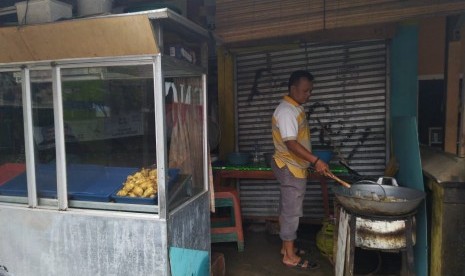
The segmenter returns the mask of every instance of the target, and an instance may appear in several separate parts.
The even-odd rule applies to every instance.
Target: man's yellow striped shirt
[[[297,156],[289,151],[285,143],[286,141],[295,140],[308,150],[311,151],[310,130],[303,107],[300,105],[289,96],[285,96],[274,112],[272,119],[272,133],[275,150],[274,158],[279,168],[286,166],[296,178],[306,178],[308,173],[307,170],[310,164],[309,162]]]

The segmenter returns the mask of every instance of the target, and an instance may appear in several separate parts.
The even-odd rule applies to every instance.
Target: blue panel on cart
[[[68,192],[70,199],[81,200],[85,200],[109,202],[111,193],[124,182],[127,176],[137,171],[137,168],[130,168],[108,167],[93,165],[81,165],[71,164],[67,168]],[[57,194],[56,185],[56,166],[54,165],[38,165],[36,171],[36,179],[38,196],[48,198],[56,198]],[[27,196],[26,172],[9,181],[0,187],[0,194],[12,196]]]
[[[19,175],[10,180],[0,187],[0,195],[15,196],[27,196],[26,174],[27,173],[23,173]]]
[[[124,182],[128,175],[132,174],[137,171],[137,168],[108,167],[103,167],[99,174],[93,179],[88,180],[89,184],[85,189],[82,188],[78,191],[69,192],[70,196],[70,199],[79,200],[95,201],[106,202],[110,201],[110,196],[116,188],[121,186]]]

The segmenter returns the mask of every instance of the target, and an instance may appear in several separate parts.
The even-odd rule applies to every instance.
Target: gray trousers
[[[296,178],[289,170],[286,166],[279,168],[273,160],[271,166],[275,176],[280,183],[280,199],[279,210],[280,232],[280,238],[284,241],[294,241],[297,237],[297,231],[299,224],[299,220],[303,215],[303,201],[306,189],[306,184],[307,180],[302,178]]]

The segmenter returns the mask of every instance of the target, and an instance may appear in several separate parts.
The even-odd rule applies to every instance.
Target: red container
[[[0,186],[1,186],[10,180],[24,172],[25,172],[26,168],[25,164],[21,163],[5,163],[7,164],[0,165]]]

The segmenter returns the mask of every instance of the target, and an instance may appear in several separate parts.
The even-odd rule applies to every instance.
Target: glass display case
[[[54,220],[74,221],[75,217],[85,214],[79,227],[85,227],[87,232],[125,214],[128,224],[112,225],[114,231],[122,231],[130,239],[132,231],[139,231],[132,223],[144,229],[154,227],[148,244],[136,246],[136,250],[153,252],[153,264],[140,272],[156,275],[168,275],[168,245],[209,250],[208,172],[206,114],[207,32],[179,15],[165,9],[139,13],[76,20],[26,27],[20,30],[16,28],[0,28],[0,33],[18,43],[34,45],[32,50],[20,46],[0,54],[0,122],[3,131],[0,135],[0,208],[13,206],[20,216],[34,216],[27,211],[33,209]],[[32,247],[39,246],[40,240],[60,231],[61,227],[52,223],[38,230],[23,220],[13,222],[19,228],[32,230]],[[205,225],[195,230],[202,242],[189,245],[195,238],[162,234],[171,231],[176,234],[187,223],[203,220]],[[60,273],[72,273],[70,266],[71,259],[49,251],[50,256],[64,263],[56,268]],[[80,234],[76,250],[91,246],[92,235]],[[103,275],[113,274],[115,268],[110,268],[118,260],[110,257],[108,267],[99,272]],[[126,269],[130,276],[133,272],[129,268],[120,268],[129,261],[125,260],[117,264],[119,276]],[[108,257],[115,253],[107,250],[98,253]],[[0,236],[15,235],[3,229]],[[19,247],[17,256],[28,249]],[[124,39],[114,34],[121,33],[129,36]],[[59,235],[61,243],[66,244],[66,238]],[[7,253],[0,250],[0,260]],[[19,261],[13,267],[23,267]],[[57,274],[48,271],[42,275]],[[67,37],[72,29],[74,36]],[[31,270],[23,269],[26,274]]]
[[[63,136],[63,145],[65,165],[61,168],[66,176],[63,188],[66,192],[69,206],[73,207],[155,212],[160,201],[159,184],[163,181],[166,195],[164,201],[178,204],[195,194],[205,190],[205,125],[205,69],[202,65],[202,44],[198,37],[184,43],[174,27],[163,33],[164,41],[170,41],[160,59],[101,59],[97,61],[88,61],[57,62],[53,64],[31,64],[15,72],[2,72],[3,85],[0,89],[3,100],[1,107],[3,116],[10,119],[4,123],[8,131],[3,134],[1,150],[6,153],[0,161],[2,173],[6,172],[13,177],[2,180],[0,191],[1,201],[26,202],[28,187],[25,161],[26,155],[24,144],[24,121],[21,87],[29,87],[31,106],[32,124],[32,140],[31,164],[35,169],[35,183],[39,204],[53,204],[58,197],[56,136]],[[157,174],[157,143],[163,150],[159,157],[166,174],[164,181]],[[157,100],[162,100],[164,113],[155,115],[155,97],[158,93],[164,95]],[[95,204],[101,202],[143,205],[153,205],[135,207],[131,205]],[[157,62],[161,62],[161,72],[153,72]],[[59,122],[63,124],[63,133],[56,133]],[[157,129],[162,133],[162,140],[157,142]],[[154,87],[155,81],[161,81],[161,90]],[[24,171],[13,176],[12,168]],[[54,80],[53,73],[59,71]],[[62,101],[54,103],[54,99]]]

